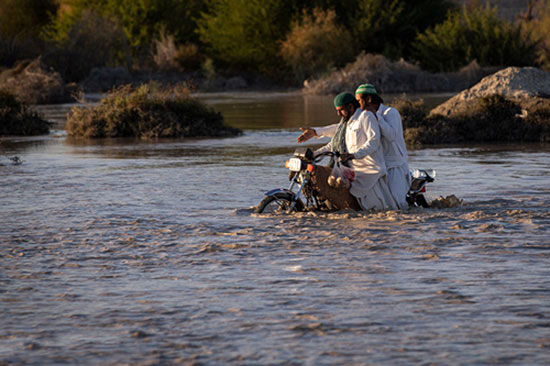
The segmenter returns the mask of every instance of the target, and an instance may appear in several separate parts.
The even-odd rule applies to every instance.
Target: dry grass
[[[70,100],[70,95],[67,94],[65,85],[59,73],[48,69],[42,62],[40,57],[34,60],[28,60],[20,62],[13,68],[0,73],[0,84],[4,89],[9,91],[16,96],[21,101],[30,104],[57,103]]]
[[[223,122],[223,117],[211,108],[191,97],[186,87],[164,88],[150,82],[135,89],[128,85],[112,90],[98,105],[86,107],[74,107],[68,118],[66,128],[68,135],[77,137],[92,138],[117,137],[137,137],[146,139],[164,137],[201,137],[205,136],[218,137],[232,136],[240,134],[240,130],[226,126]]]
[[[281,45],[281,54],[285,62],[292,68],[296,80],[302,81],[306,78],[311,77],[316,77],[327,72],[334,66],[339,66],[352,59],[353,55],[351,53],[354,48],[350,46],[353,40],[349,32],[343,27],[338,25],[336,21],[336,13],[332,10],[325,11],[316,7],[311,15],[304,12],[301,22],[293,24],[292,28],[285,40]]]
[[[495,71],[495,68],[482,68],[475,61],[457,72],[449,73],[431,73],[422,70],[417,66],[403,60],[395,61],[390,61],[382,55],[361,53],[355,60],[342,68],[334,71],[327,75],[318,78],[305,81],[303,91],[307,94],[314,94],[318,95],[335,94],[345,90],[353,91],[360,84],[366,82],[373,84],[379,92],[384,93],[440,92],[447,91],[458,91],[470,87],[481,80],[485,76]]]
[[[177,60],[178,52],[178,48],[175,41],[175,37],[173,35],[166,33],[166,29],[161,29],[159,39],[154,41],[154,52],[152,56],[155,64],[158,69],[164,71],[181,71],[180,67]]]

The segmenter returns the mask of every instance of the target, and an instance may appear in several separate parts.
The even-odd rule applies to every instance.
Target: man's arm
[[[328,137],[332,138],[336,133],[339,125],[339,123],[338,123],[330,125],[321,127],[316,127],[314,128],[316,132],[319,137]]]
[[[360,118],[361,124],[361,128],[363,128],[365,133],[367,137],[366,141],[363,146],[359,147],[359,149],[353,153],[354,159],[361,159],[366,156],[371,154],[379,148],[380,142],[380,134],[379,125],[377,120],[373,113],[369,111],[370,112],[363,112]]]
[[[402,123],[401,118],[397,110],[390,110],[387,114],[377,113],[378,120],[380,128],[381,133],[387,140],[391,141],[395,141],[402,129],[399,128],[399,125]]]
[[[338,123],[332,125],[321,127],[312,127],[300,128],[303,132],[297,139],[297,143],[302,143],[307,141],[313,137],[333,137],[336,132],[338,127]]]

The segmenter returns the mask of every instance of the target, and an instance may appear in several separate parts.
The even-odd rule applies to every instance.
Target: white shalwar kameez
[[[386,180],[386,169],[381,142],[381,135],[379,125],[375,115],[371,112],[357,109],[353,116],[349,120],[346,129],[345,137],[346,147],[349,153],[354,155],[355,159],[349,161],[350,167],[354,170],[356,175],[354,180],[351,185],[350,192],[358,201],[361,206],[364,210],[376,210],[397,209],[396,204],[393,199]],[[323,152],[332,150],[332,142],[329,143],[315,151],[316,154]],[[336,131],[338,125],[335,125],[333,136]]]
[[[397,110],[381,103],[377,111],[377,116],[382,136],[381,143],[387,171],[387,179],[390,192],[399,209],[404,209],[408,207],[406,199],[406,195],[409,189],[411,181],[408,163],[408,156],[404,139],[401,117]],[[319,137],[333,137],[337,130],[339,124],[334,124],[323,127],[315,127],[314,130]]]
[[[411,182],[406,145],[404,140],[402,122],[399,112],[394,108],[381,104],[376,112],[382,135],[382,147],[386,165],[389,187],[393,197],[400,209],[404,209],[408,207],[406,196],[410,187]]]

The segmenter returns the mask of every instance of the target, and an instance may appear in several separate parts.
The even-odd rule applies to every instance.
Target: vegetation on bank
[[[239,135],[241,130],[224,125],[222,115],[203,103],[191,97],[188,89],[183,87],[166,89],[154,84],[145,84],[137,88],[133,88],[129,85],[123,86],[113,90],[97,105],[84,107],[74,107],[68,117],[66,125],[66,130],[69,136],[88,138],[136,137],[145,139],[167,137],[223,137]]]
[[[468,102],[468,108],[461,109],[459,113],[447,116],[429,114],[427,109],[422,99],[410,99],[405,96],[398,98],[391,103],[402,115],[405,140],[408,145],[420,145],[458,143],[495,142],[550,142],[550,98],[531,98],[523,100],[514,100],[498,95],[491,95],[477,98]]]
[[[392,62],[402,59],[431,71],[455,71],[475,60],[483,67],[489,66],[528,65],[549,67],[550,33],[546,31],[550,23],[550,0],[530,0],[530,9],[513,23],[497,18],[495,10],[473,1],[470,6],[458,7],[455,2],[447,0],[390,1],[372,0],[325,0],[321,1],[287,0],[244,1],[240,0],[144,0],[4,0],[0,4],[0,68],[11,68],[19,61],[42,56],[42,60],[67,82],[81,82],[94,69],[123,67],[129,70],[189,72],[198,78],[207,78],[212,75],[261,75],[296,86],[304,80],[321,77],[334,67],[339,67],[354,60],[360,53],[382,55]]]
[[[414,47],[415,59],[418,60],[423,69],[434,72],[449,71],[454,71],[466,65],[474,59],[481,65],[486,66],[492,65],[507,66],[530,66],[535,64],[536,56],[537,40],[532,39],[522,32],[521,24],[515,25],[498,18],[496,8],[491,7],[487,4],[483,7],[464,6],[462,11],[449,13],[446,20],[418,35]]]
[[[71,94],[77,90],[76,85],[72,84],[65,84],[59,73],[45,66],[40,57],[34,60],[24,60],[19,62],[11,69],[0,72],[0,84],[3,88],[16,96],[18,100],[28,104],[47,104],[68,102],[73,101]]]
[[[36,112],[29,109],[28,105],[18,100],[15,95],[3,90],[0,90],[0,136],[16,135],[17,136],[28,136],[33,135],[48,134],[50,129],[51,124],[45,120]]]

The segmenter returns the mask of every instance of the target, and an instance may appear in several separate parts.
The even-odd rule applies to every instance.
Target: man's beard
[[[346,111],[348,112],[346,117],[342,117],[343,122],[348,122],[349,120],[353,114],[350,110]]]

